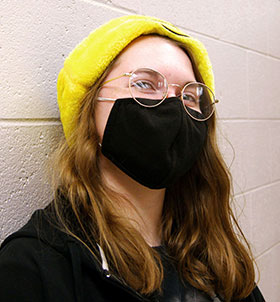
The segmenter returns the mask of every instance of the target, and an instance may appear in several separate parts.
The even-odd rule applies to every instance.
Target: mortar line
[[[237,48],[239,48],[256,53],[263,56],[272,58],[278,60],[280,60],[280,57],[275,56],[259,50],[253,49],[249,47],[236,43],[238,42],[233,42],[225,40],[219,37],[210,35],[210,34],[203,33],[193,30],[187,28],[179,25],[175,25],[178,27],[191,33],[205,37],[215,41],[218,41],[224,44],[234,46]]]
[[[269,57],[280,61],[280,57],[275,56],[255,49],[253,49],[237,43],[224,40],[218,37],[212,36],[208,34],[189,29],[183,26],[174,23],[174,25],[185,30],[190,32],[191,33],[197,34],[211,39],[217,41],[221,42],[225,44],[233,46],[262,55],[266,57]],[[124,8],[113,3],[108,4],[106,3],[100,2],[96,0],[81,0],[81,1],[92,4],[98,5],[99,7],[103,7],[123,13],[134,14],[138,14],[137,10],[127,9]],[[145,12],[141,14],[145,15]]]
[[[218,37],[212,36],[208,34],[199,32],[174,23],[174,25],[178,27],[191,33],[197,34],[211,39],[217,41],[221,42],[225,44],[233,46],[262,55],[266,57],[269,57],[280,61],[280,57],[275,56],[271,54],[269,54],[259,50],[253,49],[237,43],[224,40]],[[132,14],[138,14],[137,10],[127,9],[124,8],[113,3],[108,4],[106,3],[100,2],[96,0],[81,0],[84,2],[97,5],[100,7],[104,7],[118,12]],[[141,14],[145,15],[145,12]]]
[[[280,123],[280,117],[278,118],[253,118],[247,117],[249,118],[217,118],[218,121],[222,121],[224,122],[231,121],[242,122],[246,121],[246,122],[250,121],[254,122],[259,121],[279,121]]]
[[[265,255],[269,252],[276,247],[278,246],[276,245],[280,245],[280,241],[276,243],[271,246],[263,251],[258,255],[255,257],[255,260],[258,261],[261,257]]]
[[[249,193],[253,193],[261,189],[265,189],[270,187],[271,186],[275,185],[280,184],[280,180],[278,179],[279,180],[275,180],[268,183],[263,184],[259,186],[251,188],[245,191],[235,194],[234,193],[234,198],[236,198],[244,196],[244,195]]]
[[[60,125],[61,123],[60,119],[58,118],[0,118],[0,126],[12,125],[14,126],[19,125],[17,126],[23,125],[21,126],[32,125],[42,125],[51,124]]]
[[[100,7],[108,8],[109,9],[119,12],[129,14],[137,14],[137,11],[130,9],[126,9],[113,3],[105,3],[94,0],[80,0],[83,2],[96,5]]]

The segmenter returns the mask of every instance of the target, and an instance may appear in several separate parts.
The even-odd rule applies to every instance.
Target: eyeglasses
[[[183,87],[177,84],[168,84],[165,76],[159,72],[149,68],[140,68],[130,73],[125,73],[119,76],[104,82],[98,89],[106,88],[118,90],[120,94],[126,96],[128,88],[132,97],[139,105],[150,108],[158,106],[167,98],[169,86],[174,86],[180,88],[180,94],[175,96],[180,96],[185,111],[194,119],[200,121],[205,121],[211,117],[215,110],[215,104],[219,102],[209,87],[202,83],[196,82],[189,82]],[[104,86],[110,82],[125,76],[129,76],[129,84],[127,88]],[[116,101],[116,99],[102,97],[98,97],[97,101]],[[120,91],[124,89],[126,91]]]

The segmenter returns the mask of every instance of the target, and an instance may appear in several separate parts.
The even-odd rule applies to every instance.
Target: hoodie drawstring
[[[102,262],[102,266],[103,272],[104,274],[107,278],[111,276],[110,271],[109,273],[109,268],[107,260],[103,250],[98,243],[97,245],[99,249],[100,254]]]

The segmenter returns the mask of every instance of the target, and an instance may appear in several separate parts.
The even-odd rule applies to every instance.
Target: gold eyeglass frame
[[[160,72],[155,70],[151,68],[138,68],[131,72],[125,73],[116,77],[113,78],[106,81],[98,88],[98,92],[105,85],[110,82],[118,79],[125,76],[129,76],[129,90],[132,97],[138,104],[144,107],[151,108],[159,106],[166,98],[168,94],[168,90],[169,86],[175,86],[181,88],[182,86],[178,84],[168,84],[166,77]],[[211,89],[206,85],[204,83],[198,82],[192,81],[194,82],[190,82],[183,86],[180,93],[180,98],[182,102],[182,106],[189,116],[195,120],[202,122],[207,120],[212,116],[215,111],[215,104],[219,102],[220,101],[215,98],[215,95]],[[139,70],[146,70],[156,72],[161,75],[164,80],[165,86],[166,88],[167,86],[166,92],[161,101],[158,103],[154,105],[146,105],[141,103],[134,97],[131,86],[131,78],[134,73]],[[214,102],[209,104],[209,106],[214,106],[212,107],[212,111],[208,117],[203,119],[199,119],[191,115],[188,111],[183,104],[183,93],[182,93],[185,89],[187,87],[193,84],[198,84],[203,86],[207,88],[211,93],[213,97]],[[108,98],[102,97],[97,97],[98,102],[99,101],[116,101],[117,99]]]

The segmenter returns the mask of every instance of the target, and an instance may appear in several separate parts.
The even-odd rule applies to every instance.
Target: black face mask
[[[207,131],[207,126],[206,122],[200,122],[193,119],[187,114],[181,103],[180,99],[175,97],[165,99],[163,103],[156,107],[150,108],[144,107],[135,102],[132,98],[120,99],[116,100],[110,113],[104,133],[102,144],[102,153],[120,169],[139,183],[147,187],[154,189],[164,188],[175,182],[190,169],[199,155],[205,142]],[[203,117],[199,112],[193,112],[199,117]]]

